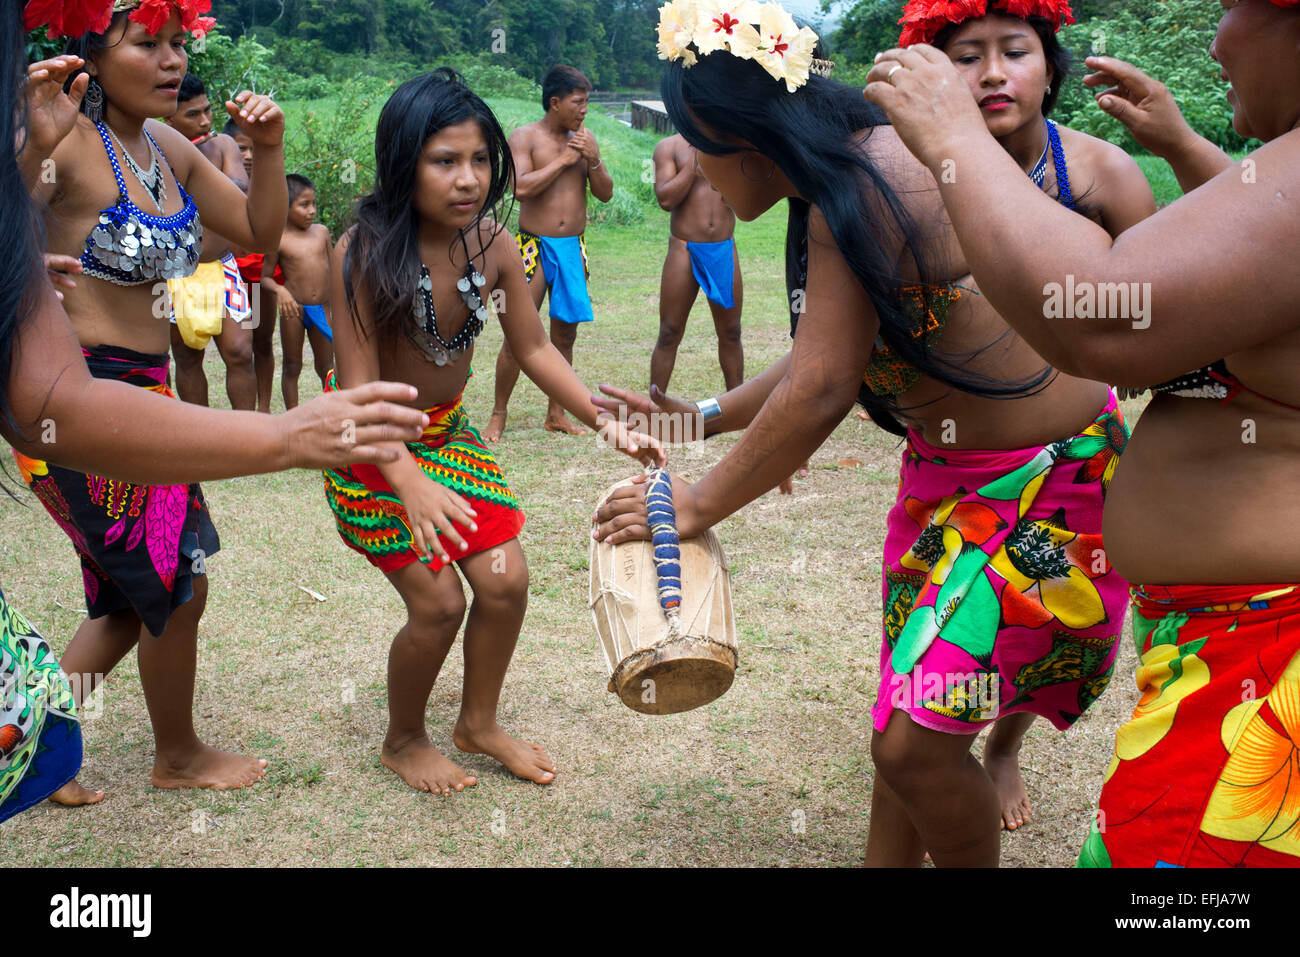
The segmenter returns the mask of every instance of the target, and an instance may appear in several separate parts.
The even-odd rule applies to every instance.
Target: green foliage
[[[1223,10],[1216,4],[1186,0],[1079,0],[1073,4],[1077,22],[1061,30],[1060,41],[1076,55],[1076,74],[1064,87],[1054,116],[1065,125],[1111,141],[1131,152],[1142,152],[1124,126],[1096,107],[1093,92],[1078,82],[1084,71],[1083,59],[1094,51],[1127,60],[1171,88],[1187,120],[1197,132],[1229,151],[1241,151],[1247,143],[1232,130],[1232,111],[1225,97],[1225,86],[1218,78],[1219,68],[1207,54]],[[876,52],[895,45],[899,32],[897,22],[903,5],[897,0],[861,0],[843,15],[839,29],[830,40],[832,58],[838,60],[836,76],[855,83],[862,78],[855,72],[850,80],[839,64],[871,64]],[[827,9],[834,0],[824,0],[822,9]]]
[[[26,62],[31,63],[52,58],[59,55],[63,52],[66,41],[60,38],[52,39],[47,36],[46,30],[42,28],[27,35],[24,48]]]
[[[895,0],[862,0],[845,12],[838,29],[833,35],[823,38],[831,57],[837,64],[835,78],[839,79],[839,67],[845,60],[860,64],[871,64],[877,52],[896,46],[900,31],[898,23],[903,5]],[[823,0],[822,11],[828,13],[836,0]]]
[[[223,115],[217,108],[219,100],[230,99],[244,89],[279,97],[283,76],[273,65],[272,51],[251,37],[243,36],[236,40],[217,29],[200,38],[193,38],[186,44],[189,57],[188,71],[199,77],[207,88],[214,107],[214,114],[219,117]],[[214,120],[219,127],[224,120]]]
[[[559,61],[581,69],[599,88],[655,86],[661,69],[654,45],[660,0],[438,0],[286,0],[272,4],[250,0],[215,0],[213,13],[230,35],[252,35],[276,52],[275,63],[288,74],[308,79],[319,72],[336,81],[367,74],[404,78],[434,65],[467,57],[480,66],[489,62],[537,82]],[[285,87],[307,93],[308,87]]]
[[[1183,194],[1172,169],[1165,160],[1145,154],[1134,156],[1135,160],[1145,175],[1152,188],[1158,207],[1163,207],[1177,199]]]
[[[1232,110],[1225,96],[1226,86],[1219,78],[1219,66],[1207,55],[1222,11],[1218,6],[1178,0],[1131,0],[1110,17],[1083,21],[1062,30],[1061,42],[1075,52],[1079,61],[1095,52],[1126,60],[1169,87],[1187,120],[1197,132],[1226,150],[1241,151],[1247,143],[1232,130]],[[1056,112],[1060,121],[1081,131],[1104,138],[1134,153],[1141,150],[1121,123],[1102,112],[1095,104],[1093,92],[1073,81],[1066,86]]]
[[[285,144],[285,171],[304,174],[315,183],[319,217],[336,239],[351,222],[355,200],[374,186],[374,134],[379,110],[389,89],[388,85],[369,78],[339,85],[329,99],[305,105],[307,109],[286,107],[287,133]]]
[[[468,87],[482,98],[506,98],[524,100],[540,105],[541,91],[539,84],[505,66],[489,54],[479,53],[444,57],[437,60],[434,65],[450,67],[462,75]]]

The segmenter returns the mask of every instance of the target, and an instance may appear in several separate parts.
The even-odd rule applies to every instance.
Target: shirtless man
[[[211,230],[205,231],[199,267],[192,277],[172,281],[173,319],[171,342],[176,365],[176,389],[181,400],[208,406],[208,382],[202,365],[208,339],[214,339],[227,370],[226,387],[232,409],[253,410],[256,404],[256,381],[253,362],[251,325],[243,321],[251,316],[251,298],[231,254],[231,244]],[[164,121],[190,139],[213,165],[246,192],[249,176],[236,143],[230,136],[213,131],[211,105],[203,83],[193,74],[186,74],[179,87],[177,112]]]
[[[586,285],[587,261],[583,232],[586,224],[586,197],[589,184],[592,195],[605,204],[613,198],[613,183],[592,134],[583,127],[591,84],[581,72],[569,66],[557,65],[545,76],[542,87],[545,115],[540,121],[517,128],[508,139],[516,171],[515,195],[520,204],[518,241],[534,301],[539,311],[545,296],[550,291],[550,336],[553,344],[571,365],[578,323],[592,321],[594,317]],[[521,369],[505,343],[497,357],[494,410],[483,435],[488,442],[498,441],[505,428],[508,402]],[[573,435],[585,434],[587,430],[569,419],[561,406],[551,399],[544,428]]]
[[[738,256],[734,241],[735,215],[698,169],[695,152],[679,133],[661,140],[654,150],[655,194],[661,208],[671,213],[669,247],[661,277],[659,337],[651,359],[650,384],[661,392],[666,391],[686,322],[701,287],[705,291],[718,339],[718,356],[727,392],[742,383],[744,377],[741,331],[742,284]]]
[[[315,185],[299,173],[286,176],[289,200],[286,224],[278,252],[267,255],[263,265],[263,283],[274,291],[278,300],[283,358],[282,389],[286,410],[298,406],[298,381],[301,371],[304,334],[310,339],[315,370],[323,387],[333,363],[333,336],[328,316],[332,243],[328,228],[314,220],[317,212]],[[283,285],[274,278],[277,262],[283,275]]]

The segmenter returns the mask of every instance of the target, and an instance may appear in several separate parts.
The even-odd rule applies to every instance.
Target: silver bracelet
[[[598,160],[595,166],[589,166],[589,172],[593,172],[600,168],[603,162],[602,160]]]
[[[709,398],[696,403],[698,409],[704,422],[706,423],[721,416],[722,411],[716,398]]]

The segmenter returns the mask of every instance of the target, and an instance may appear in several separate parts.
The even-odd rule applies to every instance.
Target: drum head
[[[706,704],[721,696],[732,684],[737,663],[737,654],[734,648],[708,638],[684,636],[665,640],[631,655],[621,662],[610,678],[609,690],[615,692],[627,706],[641,713],[659,715],[688,711]]]

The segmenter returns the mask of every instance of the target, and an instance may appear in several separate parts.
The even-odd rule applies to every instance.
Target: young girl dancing
[[[347,305],[335,327],[336,369],[327,390],[390,377],[414,384],[431,421],[420,441],[405,445],[398,462],[380,467],[357,465],[325,472],[325,490],[342,538],[386,575],[406,605],[408,620],[394,638],[388,665],[390,723],[380,759],[414,788],[444,794],[475,784],[477,779],[432,747],[423,719],[430,692],[467,610],[454,560],[475,593],[466,624],[464,698],[451,739],[462,752],[490,754],[518,776],[543,784],[554,780],[555,765],[542,747],[510,737],[496,722],[497,702],[526,608],[528,572],[517,536],[525,517],[461,404],[476,339],[496,305],[507,341],[524,372],[552,398],[634,458],[662,463],[662,448],[601,415],[584,386],[547,338],[531,297],[517,246],[501,225],[485,216],[501,204],[514,173],[506,136],[488,107],[448,69],[410,79],[396,90],[381,113],[376,134],[376,188],[358,204],[357,225],[340,239],[334,256],[332,302]]]

